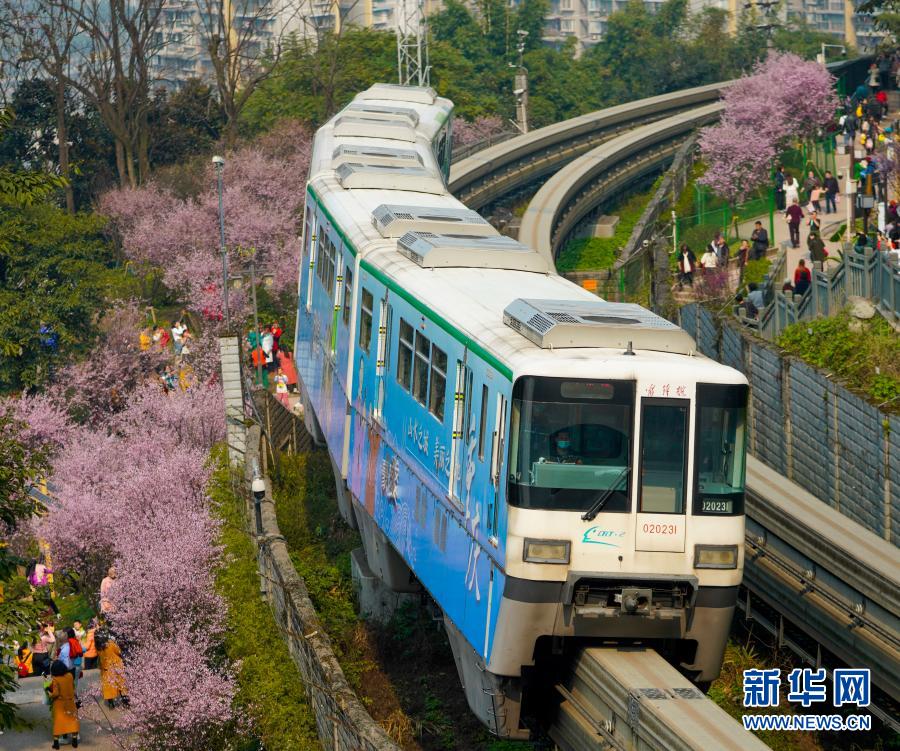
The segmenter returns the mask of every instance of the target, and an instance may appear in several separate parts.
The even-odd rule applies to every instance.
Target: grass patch
[[[55,600],[60,612],[60,619],[59,623],[66,627],[71,626],[76,620],[81,622],[85,629],[86,629],[90,621],[96,614],[87,595],[83,593],[73,593],[63,597],[59,597]]]
[[[794,324],[783,331],[777,342],[781,347],[812,365],[834,373],[851,388],[860,392],[871,402],[892,413],[900,414],[900,338],[887,321],[877,314],[870,320],[857,320],[845,310],[835,316]]]
[[[254,544],[244,529],[243,501],[233,495],[224,449],[220,447],[212,452],[216,469],[209,487],[214,512],[223,523],[220,540],[224,550],[223,564],[216,574],[217,588],[227,602],[227,630],[225,636],[225,652],[238,665],[236,702],[241,713],[250,717],[256,738],[248,740],[246,749],[288,749],[300,751],[320,748],[313,712],[309,706],[302,678],[292,659],[269,607],[261,597]]]
[[[785,690],[781,692],[781,706],[758,710],[748,710],[743,707],[743,671],[750,668],[760,669],[781,668],[783,674],[790,665],[788,661],[780,661],[778,653],[774,652],[764,658],[751,646],[745,646],[729,641],[726,650],[720,675],[710,688],[707,696],[740,723],[742,714],[796,714],[794,707],[785,700]],[[819,748],[818,744],[813,742],[813,734],[784,731],[760,731],[755,734],[774,751],[796,751]]]
[[[558,271],[585,271],[611,268],[628,239],[660,182],[661,177],[653,183],[649,190],[631,196],[614,208],[608,209],[608,213],[620,217],[613,238],[584,238],[570,241],[555,260]]]

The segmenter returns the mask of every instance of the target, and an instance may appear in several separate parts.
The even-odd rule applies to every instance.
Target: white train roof
[[[452,103],[428,89],[378,84],[361,94],[316,133],[309,183],[312,192],[363,261],[363,280],[367,272],[390,282],[395,292],[414,300],[508,368],[513,377],[525,374],[596,378],[597,363],[604,362],[604,377],[631,379],[657,373],[669,381],[746,382],[739,373],[698,355],[693,339],[682,329],[639,306],[607,302],[556,274],[536,251],[503,236],[447,192],[431,144],[452,110]],[[365,131],[341,126],[367,117]],[[624,354],[630,341],[638,356]]]

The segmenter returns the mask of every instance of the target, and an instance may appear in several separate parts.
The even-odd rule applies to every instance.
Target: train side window
[[[429,410],[439,421],[443,422],[444,418],[446,386],[447,354],[432,343],[431,352],[431,370],[429,398]]]
[[[320,282],[324,285],[325,283],[325,263],[327,239],[326,240],[324,227],[322,227],[319,234],[317,251],[316,266],[316,274]]]
[[[413,353],[414,333],[413,327],[401,317],[399,331],[399,340],[397,370],[397,381],[406,391],[410,391],[410,382],[412,370]]]
[[[479,427],[478,448],[478,457],[480,461],[484,461],[484,449],[488,404],[488,386],[484,383],[482,390]]]
[[[372,330],[374,297],[371,292],[362,287],[360,327],[359,342],[361,348],[368,353],[370,346]]]
[[[351,302],[352,298],[352,293],[353,275],[349,266],[345,267],[344,281],[343,304],[342,318],[344,325],[349,327]]]
[[[414,398],[423,406],[427,406],[429,372],[430,366],[430,351],[431,343],[429,339],[418,332],[415,339],[415,357],[413,371],[413,386],[412,393]]]
[[[334,289],[335,277],[335,273],[336,257],[337,253],[334,242],[328,239],[327,243],[325,279],[325,287],[330,293]]]

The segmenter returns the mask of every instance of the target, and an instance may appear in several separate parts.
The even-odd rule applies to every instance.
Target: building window
[[[414,330],[410,324],[401,318],[400,322],[397,376],[398,381],[406,391],[410,391],[410,381],[412,369],[414,334]]]
[[[351,303],[352,297],[352,272],[349,267],[345,267],[343,306],[342,316],[344,325],[349,327]]]
[[[373,309],[373,295],[363,287],[361,301],[361,310],[359,340],[360,347],[367,352],[369,351],[372,331]]]
[[[431,374],[429,396],[429,411],[443,423],[444,416],[446,385],[447,355],[440,348],[432,344],[431,353]]]
[[[560,27],[563,34],[573,33],[574,29],[574,21],[571,19],[562,19]]]

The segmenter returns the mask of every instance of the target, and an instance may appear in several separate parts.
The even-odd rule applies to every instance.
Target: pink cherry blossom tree
[[[483,141],[510,129],[500,117],[493,116],[481,116],[472,121],[459,118],[454,119],[452,127],[453,146],[466,146]]]
[[[755,67],[753,73],[740,79],[723,95],[724,111],[719,123],[701,131],[700,148],[709,169],[699,180],[732,203],[742,200],[768,180],[775,157],[793,141],[811,138],[823,130],[832,120],[838,104],[833,78],[823,66],[789,53],[772,53]]]
[[[237,249],[255,249],[258,267],[274,274],[273,293],[280,294],[292,290],[296,283],[296,271],[300,253],[299,226],[311,153],[311,133],[297,123],[287,122],[257,142],[226,155],[223,198],[226,242],[231,272],[239,272],[243,266]],[[219,320],[222,310],[222,272],[219,239],[218,198],[215,175],[211,164],[207,170],[207,189],[196,196],[181,198],[153,183],[139,189],[114,190],[101,197],[100,211],[108,216],[127,257],[141,265],[163,269],[164,282],[183,296],[189,307],[211,321]],[[229,300],[238,313],[247,312],[241,295]]]

